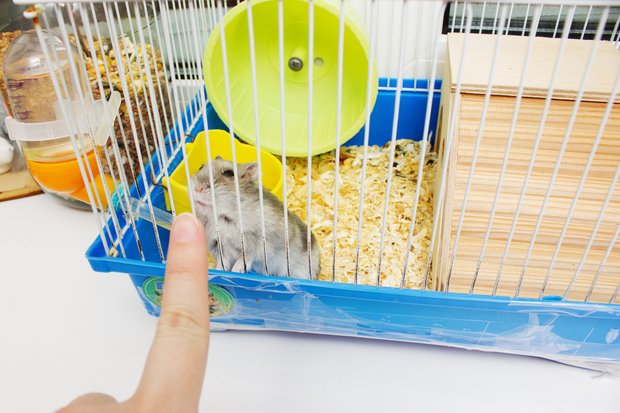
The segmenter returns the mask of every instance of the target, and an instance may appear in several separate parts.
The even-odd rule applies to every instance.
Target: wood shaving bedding
[[[396,142],[388,211],[380,276],[380,285],[399,287],[402,278],[416,185],[420,146],[412,140],[401,139]],[[358,269],[358,284],[376,285],[377,279],[382,220],[383,215],[390,147],[389,142],[384,146],[368,146],[363,214]],[[355,274],[361,174],[364,147],[342,147],[340,154],[338,221],[336,242],[335,281],[353,283]],[[314,157],[312,167],[312,186],[311,227],[321,246],[321,280],[332,280],[335,157],[334,151]],[[425,275],[432,225],[433,206],[432,201],[432,185],[435,174],[436,155],[427,152],[414,230],[410,250],[404,288],[421,288]],[[307,158],[289,158],[287,162],[287,191],[289,208],[307,222],[306,210],[307,190]],[[427,287],[432,284],[429,276]]]
[[[380,279],[380,286],[400,287],[403,271],[417,179],[420,146],[418,142],[406,139],[396,141],[389,202]],[[340,282],[355,283],[355,274],[361,174],[364,147],[341,147],[340,155],[337,242],[335,281]],[[368,146],[364,204],[358,269],[358,284],[376,285],[381,234],[390,146],[389,142],[383,146]],[[312,165],[312,189],[311,212],[312,230],[320,244],[321,280],[332,281],[335,155],[333,151],[314,157]],[[411,243],[404,288],[420,289],[424,281],[432,228],[433,200],[432,186],[435,177],[436,153],[426,153],[415,226]],[[307,223],[307,158],[287,158],[287,201],[289,209]],[[210,268],[215,268],[215,258],[209,254]],[[426,288],[432,285],[430,273]]]

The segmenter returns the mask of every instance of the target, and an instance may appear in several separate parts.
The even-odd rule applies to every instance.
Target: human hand
[[[197,412],[200,395],[204,379],[209,342],[208,256],[203,226],[191,214],[181,214],[175,220],[172,227],[168,252],[166,274],[160,315],[154,340],[148,356],[140,383],[134,394],[129,400],[119,403],[111,396],[105,394],[93,393],[82,395],[56,413],[84,413]]]

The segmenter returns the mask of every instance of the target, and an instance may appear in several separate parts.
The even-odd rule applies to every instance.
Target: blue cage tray
[[[620,306],[564,301],[557,297],[547,297],[541,300],[409,290],[263,276],[252,274],[238,274],[212,270],[210,276],[211,293],[219,304],[212,308],[212,327],[220,329],[259,329],[375,338],[535,356],[598,370],[620,370]],[[160,311],[159,302],[165,269],[158,252],[152,223],[138,219],[135,224],[146,259],[141,261],[133,231],[127,231],[122,240],[128,258],[106,256],[100,237],[96,239],[87,251],[87,258],[94,271],[127,273],[149,313],[157,317]],[[419,139],[422,134],[427,98],[427,92],[403,91],[397,138]],[[393,91],[381,89],[371,117],[370,144],[383,144],[390,135],[395,95]],[[205,128],[201,116],[197,116],[189,106],[180,122],[186,128],[189,124],[188,119],[198,119],[190,133],[194,136]],[[209,129],[227,129],[210,106],[206,108]],[[153,206],[165,210],[163,189],[157,186],[152,193]],[[436,125],[440,94],[434,92],[431,125]],[[169,231],[157,227],[163,250],[167,249]],[[145,192],[139,178],[131,190],[132,197]],[[363,129],[347,145],[363,145]],[[170,166],[171,172],[181,160],[179,152]],[[146,169],[147,183],[151,183],[150,164]],[[126,223],[119,210],[121,228]],[[168,139],[175,137],[173,130]],[[152,165],[156,169],[154,157]]]

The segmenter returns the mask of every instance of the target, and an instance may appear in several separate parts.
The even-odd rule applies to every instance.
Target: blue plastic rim
[[[214,303],[212,321],[213,328],[260,329],[376,338],[536,356],[602,371],[620,370],[620,306],[564,301],[551,296],[541,300],[396,289],[388,287],[376,287],[222,272],[213,270],[210,275]],[[97,238],[87,251],[87,258],[94,271],[127,273],[150,315],[158,316],[160,309],[157,297],[161,294],[165,269],[158,255],[152,223],[138,219],[137,229],[145,256],[144,262],[140,259],[133,231],[126,231],[122,241],[128,258],[106,256],[101,239]],[[397,138],[421,139],[428,96],[425,92],[402,91]],[[371,116],[369,143],[381,145],[390,139],[395,97],[393,90],[380,90]],[[190,134],[194,136],[204,129],[203,120],[190,105],[179,123],[188,127],[190,119],[198,119]],[[206,116],[209,129],[227,129],[209,105]],[[436,128],[440,94],[435,92],[432,98],[431,132]],[[153,206],[164,209],[164,190],[158,186],[152,193]],[[169,231],[158,227],[163,249],[167,250]],[[347,145],[363,145],[364,132],[362,129]],[[180,150],[169,167],[171,172],[181,160]],[[147,180],[150,185],[150,166],[146,165]],[[152,164],[156,176],[158,167],[154,156]],[[139,196],[135,184],[131,190],[132,196]],[[144,191],[140,179],[136,182],[142,195]],[[170,132],[169,140],[179,133],[177,129]],[[380,85],[386,86],[387,80],[381,79]],[[119,211],[121,227],[125,223]],[[407,79],[405,86],[414,82]]]

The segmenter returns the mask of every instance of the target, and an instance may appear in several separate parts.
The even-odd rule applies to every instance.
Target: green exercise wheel
[[[339,2],[331,0],[313,0],[314,37],[314,50],[311,62],[308,49],[309,23],[309,0],[285,0],[283,5],[284,71],[284,115],[286,155],[300,157],[308,156],[308,133],[311,126],[312,140],[312,156],[335,149],[337,141],[338,43],[339,17]],[[230,98],[234,134],[247,143],[256,144],[257,131],[255,126],[254,103],[248,22],[248,4],[244,1],[229,11],[215,28],[208,40],[203,64],[206,89],[209,101],[222,121],[230,128],[231,122],[227,99]],[[278,0],[251,0],[253,18],[260,142],[261,148],[274,154],[282,154],[279,41],[278,32]],[[366,113],[368,70],[370,56],[368,39],[358,14],[349,4],[345,3],[341,121],[340,144],[352,138],[364,125]],[[370,111],[376,101],[378,85],[376,65],[372,63]],[[309,65],[313,65],[313,100],[311,125],[308,117]],[[224,31],[230,92],[227,96],[225,83],[221,23]]]

